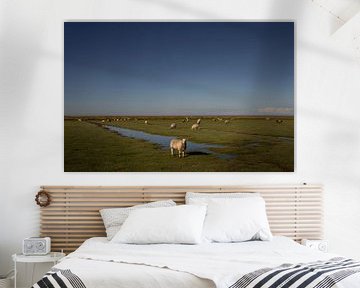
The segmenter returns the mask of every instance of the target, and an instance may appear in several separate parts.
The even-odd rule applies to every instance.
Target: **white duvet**
[[[208,243],[197,245],[178,245],[170,244],[148,245],[113,244],[109,242],[104,238],[92,238],[86,241],[77,250],[66,257],[54,267],[61,269],[69,269],[81,278],[87,288],[97,287],[146,288],[173,288],[188,287],[197,288],[210,287],[227,288],[243,275],[265,267],[275,267],[285,263],[305,263],[320,260],[327,260],[338,255],[324,253],[307,248],[285,237],[274,237],[273,241],[255,241],[239,243]],[[360,272],[342,280],[335,287],[355,288],[360,287]]]

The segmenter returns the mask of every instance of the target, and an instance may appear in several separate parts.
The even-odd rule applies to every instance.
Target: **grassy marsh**
[[[291,172],[294,168],[294,121],[292,117],[193,117],[184,123],[185,117],[131,117],[126,121],[124,116],[113,117],[81,117],[79,122],[76,118],[67,118],[65,122],[65,155],[64,166],[66,172],[76,171],[81,172],[130,172],[153,171],[173,172],[177,171],[188,172],[278,172],[282,171]],[[110,125],[147,132],[147,133],[184,138],[197,143],[222,144],[223,148],[213,148],[215,152],[236,155],[233,159],[221,159],[211,154],[198,154],[194,153],[182,159],[170,156],[170,152],[155,144],[141,140],[121,136],[104,129],[100,125]],[[191,125],[195,123],[198,118],[201,118],[200,130],[195,131],[191,130]],[[174,122],[178,125],[176,129],[170,129],[170,124]],[[281,119],[283,123],[277,123],[276,119]],[[149,124],[144,124],[146,119]],[[230,122],[225,124],[225,119]],[[216,118],[222,118],[221,122]]]

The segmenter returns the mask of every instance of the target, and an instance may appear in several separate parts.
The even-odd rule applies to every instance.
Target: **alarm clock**
[[[317,250],[323,252],[327,252],[328,248],[328,244],[327,241],[323,240],[313,240],[303,239],[301,244],[312,249]]]
[[[49,237],[39,238],[41,237],[30,237],[23,240],[23,247],[22,251],[24,255],[45,255],[49,253],[51,248],[51,238]]]

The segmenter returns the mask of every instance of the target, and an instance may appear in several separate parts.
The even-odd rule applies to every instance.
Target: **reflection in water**
[[[109,130],[117,133],[123,136],[143,140],[160,145],[162,149],[169,149],[169,145],[170,141],[175,138],[172,136],[166,136],[148,133],[141,131],[124,128],[106,125],[105,127]],[[187,154],[196,155],[203,155],[212,154],[222,159],[230,159],[236,157],[236,155],[228,154],[222,154],[209,150],[211,148],[222,148],[225,146],[215,144],[195,143],[187,140],[187,148],[186,150]]]

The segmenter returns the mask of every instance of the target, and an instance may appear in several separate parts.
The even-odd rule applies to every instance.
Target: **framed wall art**
[[[294,22],[232,22],[64,22],[64,171],[69,172],[182,172],[293,172],[294,166]]]

